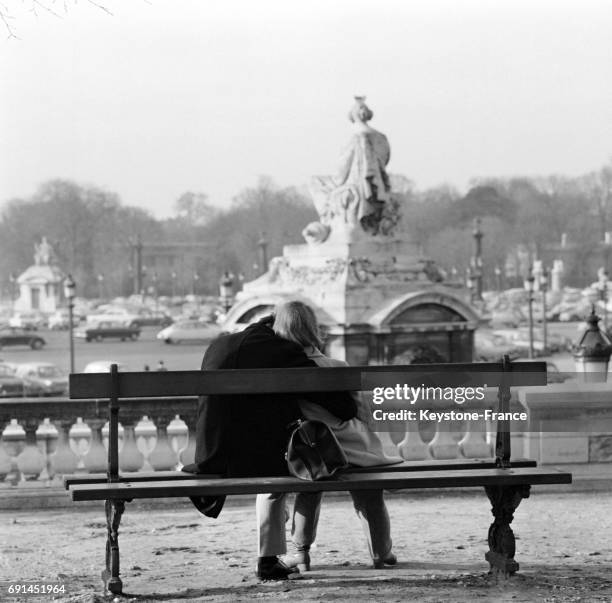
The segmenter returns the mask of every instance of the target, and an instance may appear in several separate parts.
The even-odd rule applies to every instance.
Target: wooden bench
[[[108,474],[66,476],[64,481],[73,501],[104,500],[107,521],[106,566],[102,574],[106,588],[117,595],[122,592],[118,535],[120,522],[126,503],[136,499],[285,492],[344,491],[367,489],[386,489],[393,490],[425,488],[483,487],[491,502],[494,519],[488,534],[489,551],[485,555],[491,568],[510,576],[520,567],[514,559],[515,541],[510,525],[514,511],[522,499],[528,497],[531,485],[571,483],[571,474],[537,467],[535,461],[524,459],[510,464],[510,422],[498,421],[495,459],[461,459],[446,461],[415,461],[387,467],[350,469],[329,480],[309,483],[292,477],[268,477],[228,478],[216,475],[193,475],[173,470],[119,475],[118,419],[120,403],[129,404],[130,399],[148,397],[168,398],[210,394],[302,393],[320,391],[363,391],[371,388],[373,383],[404,383],[418,385],[427,377],[441,387],[476,386],[494,386],[498,388],[499,413],[509,413],[510,386],[546,385],[546,366],[544,362],[509,362],[507,358],[498,363],[419,365],[408,366],[222,370],[210,371],[118,372],[116,365],[112,365],[110,373],[70,374],[70,399],[108,399],[109,422]]]

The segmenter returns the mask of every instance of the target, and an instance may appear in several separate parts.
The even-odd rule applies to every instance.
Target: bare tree
[[[4,24],[5,28],[8,33],[8,38],[13,38],[18,39],[14,25],[17,19],[22,17],[22,13],[28,13],[37,17],[39,14],[46,13],[61,19],[68,12],[71,6],[78,4],[78,0],[0,0],[0,20]],[[95,0],[85,0],[86,3],[110,15],[113,14],[107,6]]]

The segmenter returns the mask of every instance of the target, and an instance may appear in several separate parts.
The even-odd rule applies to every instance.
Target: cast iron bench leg
[[[501,572],[506,576],[514,574],[519,568],[519,564],[514,560],[515,550],[515,537],[510,525],[513,519],[513,514],[523,498],[529,497],[530,491],[530,485],[520,485],[516,486],[491,486],[485,487],[485,491],[492,504],[492,513],[495,518],[489,529],[488,536],[489,551],[484,555],[490,566],[490,572],[494,571]]]
[[[107,524],[106,559],[106,567],[102,574],[102,579],[107,590],[114,594],[122,594],[122,582],[119,577],[120,569],[120,559],[118,539],[118,533],[120,521],[125,508],[125,500],[111,500],[107,499],[105,502],[105,508]]]

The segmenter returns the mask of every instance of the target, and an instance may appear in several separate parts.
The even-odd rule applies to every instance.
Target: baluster
[[[63,419],[55,421],[55,425],[58,431],[58,438],[56,451],[51,458],[51,463],[53,474],[60,475],[73,474],[77,469],[79,458],[73,451],[70,445],[69,438],[69,434],[72,424],[72,419]]]
[[[22,476],[22,481],[33,481],[38,479],[45,466],[45,460],[43,455],[37,445],[36,436],[36,432],[39,425],[37,419],[27,419],[25,422],[25,446],[21,453],[17,456],[17,464]]]
[[[188,429],[188,442],[187,446],[180,455],[180,462],[184,466],[195,462],[196,442],[196,433],[195,416],[189,416],[184,419]]]
[[[393,431],[375,431],[382,444],[383,451],[390,456],[398,456],[399,445],[405,436],[405,432]]]
[[[104,423],[103,419],[96,418],[88,421],[91,431],[91,441],[88,452],[83,456],[83,463],[88,473],[102,472],[106,471],[107,465],[107,453],[102,442],[102,428]]]
[[[436,423],[436,432],[434,437],[429,444],[429,447],[432,457],[436,459],[451,459],[459,457],[459,450],[457,440],[453,437],[451,421],[444,422]]]
[[[404,437],[398,446],[398,450],[401,456],[406,460],[425,460],[431,458],[430,450],[427,444],[422,440],[417,421],[408,420],[405,424],[406,426],[406,432]]]
[[[175,456],[175,463],[174,468],[178,470],[182,469],[183,465],[181,461],[181,455],[187,448],[190,439],[189,436],[189,429],[186,423],[177,414],[175,417],[168,425],[166,431],[171,448]]]
[[[167,434],[170,420],[166,417],[158,417],[156,422],[157,426],[157,439],[155,447],[151,453],[149,459],[150,464],[155,471],[168,470],[176,469],[176,463],[175,454],[170,445]]]
[[[492,447],[486,440],[486,427],[483,422],[474,420],[466,420],[466,433],[460,441],[458,445],[460,450],[464,457],[469,458],[488,458],[492,456]]]
[[[119,466],[122,471],[131,472],[135,472],[141,470],[144,462],[144,457],[138,449],[135,439],[134,424],[130,425],[124,424],[124,432],[123,445],[119,459]]]
[[[11,419],[9,424],[4,430],[2,435],[6,450],[10,460],[10,468],[6,480],[12,485],[16,485],[21,479],[19,468],[17,462],[17,458],[25,447],[25,443],[26,433],[22,426],[18,423],[17,419]]]
[[[146,415],[135,425],[134,432],[136,440],[136,446],[138,450],[143,456],[143,464],[140,470],[147,471],[152,471],[153,469],[149,459],[155,447],[158,440],[157,433],[157,429],[154,423]]]
[[[90,447],[92,433],[90,427],[85,423],[81,417],[78,417],[76,423],[71,428],[69,432],[69,441],[71,448],[78,458],[77,472],[85,472],[84,458]]]
[[[51,455],[57,449],[58,431],[55,426],[51,423],[49,418],[44,418],[42,423],[36,431],[36,437],[39,449],[43,455],[44,463],[43,469],[40,475],[40,481],[44,481],[48,486],[53,476],[53,469],[51,463]]]

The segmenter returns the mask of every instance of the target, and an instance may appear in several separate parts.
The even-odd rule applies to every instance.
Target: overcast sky
[[[447,182],[464,191],[470,178],[486,176],[566,174],[576,175],[600,168],[612,155],[612,2],[605,0],[402,0],[381,2],[356,0],[180,0],[99,0],[112,10],[113,17],[82,0],[59,18],[41,11],[37,17],[21,9],[22,0],[4,0],[15,8],[12,26],[19,38],[0,41],[0,202],[32,194],[40,183],[50,178],[66,178],[116,191],[125,204],[143,206],[159,217],[170,215],[174,201],[185,191],[205,192],[215,204],[227,205],[235,194],[267,174],[280,185],[304,185],[311,175],[335,173],[340,151],[351,133],[347,116],[354,94],[364,94],[375,115],[371,125],[388,135],[392,150],[389,172],[407,175],[420,189]]]

